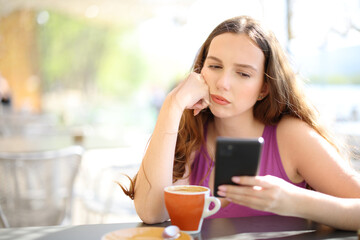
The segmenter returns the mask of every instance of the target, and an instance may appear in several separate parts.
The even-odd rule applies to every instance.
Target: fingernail
[[[226,191],[226,186],[220,186],[219,185],[218,190],[222,191]]]
[[[219,191],[216,193],[220,196],[225,196],[225,192]]]
[[[232,181],[235,183],[239,183],[240,181],[240,177],[235,177],[237,176],[233,177],[232,176]]]

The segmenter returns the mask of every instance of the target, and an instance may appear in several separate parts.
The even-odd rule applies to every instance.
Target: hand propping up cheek
[[[271,212],[282,215],[292,216],[292,212],[296,207],[293,200],[302,189],[278,177],[268,175],[266,176],[257,176],[253,177],[245,176],[232,178],[233,182],[239,185],[225,185],[219,186],[219,195],[234,203],[246,206],[258,210]]]
[[[209,104],[209,88],[207,84],[202,75],[194,72],[191,72],[189,76],[176,87],[172,92],[175,98],[176,104],[183,109],[193,109],[195,117],[202,109],[208,108]]]

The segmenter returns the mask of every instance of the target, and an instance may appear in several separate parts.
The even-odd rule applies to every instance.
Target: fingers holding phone
[[[301,192],[307,191],[275,176],[268,175],[266,176],[237,176],[232,178],[233,182],[238,185],[223,185],[219,186],[218,194],[231,202],[258,210],[276,213],[276,214],[292,216],[293,211],[296,209],[294,205],[295,201]]]

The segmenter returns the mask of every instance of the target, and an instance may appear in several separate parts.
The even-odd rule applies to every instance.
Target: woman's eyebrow
[[[257,68],[253,67],[252,65],[244,64],[234,64],[234,65],[239,67],[246,68],[250,69],[256,72],[258,72]]]
[[[206,60],[207,59],[211,59],[219,62],[223,62],[218,58],[213,56],[207,56]]]
[[[247,64],[240,64],[236,63],[233,65],[244,68],[248,68],[256,72],[258,71],[257,68],[254,67],[254,66]],[[220,59],[214,56],[207,56],[206,60],[207,59],[209,59],[214,60],[219,62],[223,62]]]

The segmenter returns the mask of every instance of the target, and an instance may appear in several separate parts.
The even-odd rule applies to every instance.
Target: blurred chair
[[[24,152],[20,153],[8,152],[0,152],[0,203],[5,219],[10,227],[15,227],[57,225],[70,223],[74,180],[78,171],[83,153],[83,148],[79,146],[71,146],[63,149],[39,152]]]
[[[7,228],[9,227],[6,216],[4,214],[2,210],[1,205],[0,206],[0,228]]]
[[[124,194],[116,182],[125,183],[126,187],[129,185],[129,181],[124,174],[125,174],[132,178],[137,172],[139,168],[139,164],[127,164],[129,165],[117,166],[110,166],[100,169],[94,178],[88,178],[86,186],[84,186],[84,194],[80,196],[82,204],[85,209],[85,213],[83,215],[85,218],[85,223],[99,223],[120,222],[139,221],[139,217],[138,217],[132,200]],[[111,219],[115,219],[112,222]]]

